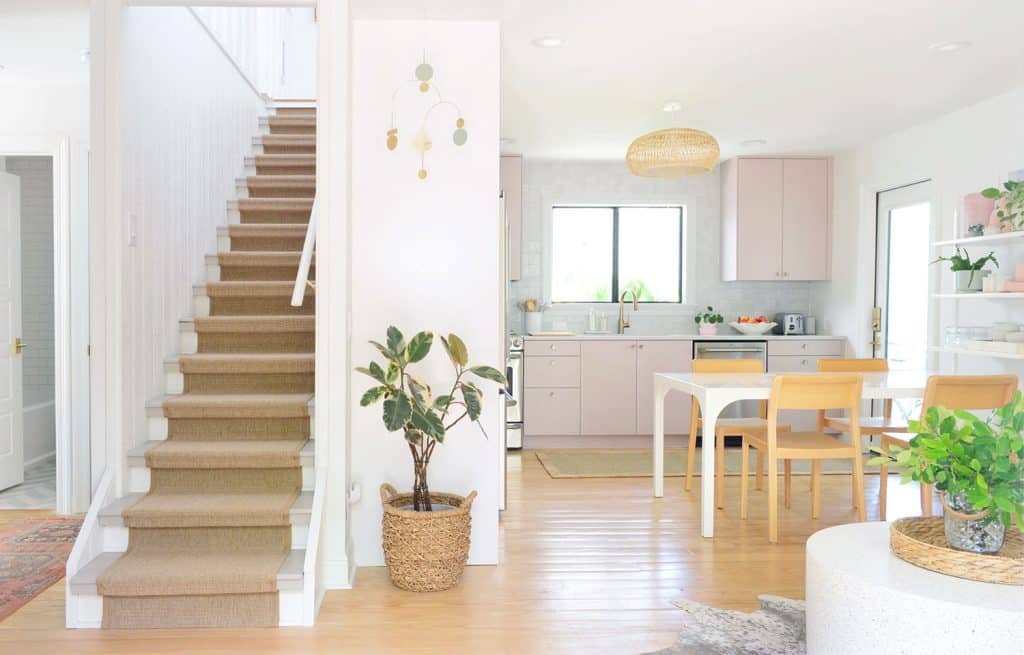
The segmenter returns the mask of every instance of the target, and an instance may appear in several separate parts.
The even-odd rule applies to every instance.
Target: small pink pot
[[[712,336],[717,335],[717,325],[708,323],[700,323],[698,329],[700,335],[708,336]]]
[[[964,212],[967,227],[979,224],[983,225],[990,222],[990,218],[995,208],[995,200],[986,198],[979,193],[972,193],[966,195],[963,200]]]

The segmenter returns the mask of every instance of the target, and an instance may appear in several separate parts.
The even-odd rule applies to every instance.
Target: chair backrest
[[[863,379],[859,374],[847,373],[819,373],[812,374],[777,375],[773,378],[770,400],[773,415],[782,409],[806,410],[843,409],[858,412],[862,396]]]
[[[697,373],[764,373],[764,361],[760,359],[696,359],[692,361],[692,372]]]
[[[923,409],[940,406],[953,410],[982,410],[999,408],[1010,402],[1019,384],[1017,375],[1006,375],[972,376],[933,376],[929,377],[924,394]]]
[[[765,373],[765,367],[763,359],[694,359],[692,363],[692,373]],[[767,405],[763,400],[759,406],[759,413],[761,418],[767,418]],[[691,411],[696,415],[699,408],[696,398],[693,398]]]
[[[877,358],[822,358],[818,360],[818,372],[855,372],[864,373],[885,372],[889,371],[888,360]]]

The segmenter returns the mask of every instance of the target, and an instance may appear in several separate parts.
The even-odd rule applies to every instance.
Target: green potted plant
[[[712,306],[708,306],[706,312],[696,314],[694,320],[698,327],[699,334],[704,335],[717,335],[717,325],[723,323],[724,319],[722,315],[715,312]]]
[[[454,333],[440,339],[454,368],[455,378],[443,394],[434,396],[429,384],[409,371],[409,366],[425,359],[431,350],[434,336],[430,331],[421,331],[407,341],[395,326],[387,329],[386,343],[370,342],[384,357],[383,364],[374,361],[355,370],[372,378],[376,383],[363,394],[360,404],[365,407],[382,401],[382,419],[388,432],[401,432],[411,454],[414,482],[412,493],[399,493],[388,483],[381,485],[383,508],[383,548],[391,579],[396,586],[413,591],[436,591],[450,588],[458,583],[468,558],[471,528],[470,512],[475,490],[465,497],[450,493],[431,493],[428,482],[429,465],[437,445],[444,443],[450,430],[465,419],[477,422],[481,414],[484,394],[477,382],[484,379],[505,386],[505,377],[494,367],[469,364],[468,351],[463,341]]]
[[[998,269],[999,263],[994,252],[972,261],[966,249],[956,246],[954,255],[947,257],[940,257],[933,261],[932,264],[945,261],[950,263],[950,270],[956,274],[956,291],[962,293],[968,293],[981,291],[983,278],[987,275],[989,271],[983,271],[984,266],[991,261]]]
[[[1024,181],[1008,181],[1003,184],[1003,189],[992,187],[982,190],[981,195],[996,202],[992,223],[998,220],[1003,227],[1003,231],[1011,231],[1024,230]]]
[[[928,409],[920,421],[910,421],[909,431],[917,434],[909,442],[910,448],[891,447],[888,454],[872,449],[883,456],[870,461],[875,464],[888,463],[904,467],[901,480],[933,485],[942,495],[946,539],[953,548],[982,553],[995,553],[1002,547],[1006,530],[1014,525],[1024,533],[1024,395],[1018,390],[1013,400],[984,420],[967,411],[953,411],[940,407]]]

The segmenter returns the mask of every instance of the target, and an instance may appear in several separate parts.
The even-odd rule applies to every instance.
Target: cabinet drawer
[[[817,373],[818,359],[829,358],[835,358],[835,356],[809,356],[789,355],[779,356],[767,356],[767,372],[772,373]]]
[[[578,435],[580,431],[580,393],[578,389],[555,388],[530,388],[524,390],[524,431],[527,436],[552,435]]]
[[[839,340],[768,340],[767,345],[767,356],[795,356],[799,355],[824,356],[841,356],[843,352],[843,342]]]
[[[580,383],[580,361],[578,357],[539,356],[525,357],[525,366],[523,379],[525,387],[578,387]]]
[[[571,340],[527,340],[524,345],[524,351],[526,356],[578,356],[580,353],[580,345],[579,341]]]

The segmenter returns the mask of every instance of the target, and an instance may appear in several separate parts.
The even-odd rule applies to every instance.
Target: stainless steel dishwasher
[[[760,361],[763,368],[766,364],[766,341],[704,341],[694,340],[693,345],[693,359],[756,359]],[[759,416],[759,401],[753,400],[747,400],[733,403],[727,406],[719,418],[746,418]]]

